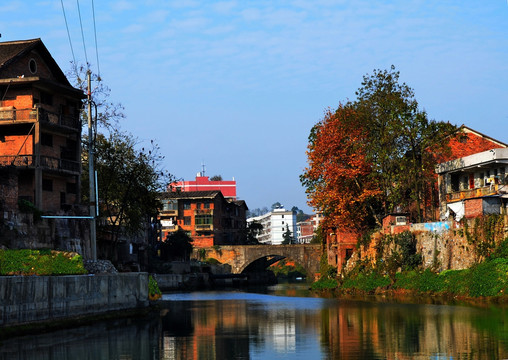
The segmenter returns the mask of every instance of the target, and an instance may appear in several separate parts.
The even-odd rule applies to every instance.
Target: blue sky
[[[101,77],[112,90],[112,100],[124,104],[127,117],[119,126],[144,141],[156,140],[166,158],[166,168],[177,177],[191,180],[205,162],[207,175],[221,174],[224,179],[236,178],[238,195],[251,209],[268,206],[277,201],[309,211],[299,177],[306,165],[306,146],[310,128],[323,117],[324,110],[353,97],[364,75],[376,69],[387,69],[393,64],[401,73],[401,80],[413,88],[422,109],[427,111],[430,118],[467,126],[508,143],[508,0],[397,0],[377,1],[357,0],[217,1],[179,0],[94,0]],[[65,72],[72,57],[60,1],[21,1],[3,0],[0,6],[0,41],[8,41],[40,37]],[[85,60],[76,0],[63,0],[76,60],[82,64]],[[88,59],[96,70],[97,66],[92,19],[91,0],[79,0]]]

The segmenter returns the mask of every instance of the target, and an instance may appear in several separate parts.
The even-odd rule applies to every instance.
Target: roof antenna
[[[202,166],[202,170],[201,175],[203,177],[205,177],[205,165],[203,160],[201,166]]]

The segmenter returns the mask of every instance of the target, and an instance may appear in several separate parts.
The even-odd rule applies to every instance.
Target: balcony
[[[80,162],[76,161],[68,160],[45,156],[40,156],[40,167],[44,169],[75,173],[80,173]],[[35,163],[36,155],[0,155],[0,166],[11,166],[31,168],[36,168],[36,161]]]
[[[42,108],[16,109],[13,107],[0,107],[0,125],[8,123],[14,124],[19,123],[32,123],[38,121],[42,123],[51,124],[70,129],[77,130],[81,130],[81,121],[79,115],[68,115],[60,114],[46,110]]]
[[[172,209],[169,210],[163,209],[160,212],[160,216],[163,217],[174,217],[178,216],[178,210]]]
[[[497,195],[500,187],[500,185],[496,184],[495,185],[465,190],[456,192],[448,193],[446,196],[447,202],[453,202],[462,200],[487,196]],[[501,185],[501,187],[503,186],[505,185]]]
[[[200,231],[213,231],[213,224],[201,224],[197,225],[196,223],[195,227],[195,230],[199,232]]]
[[[195,215],[213,215],[213,209],[198,209],[196,210],[195,211]]]
[[[168,226],[162,226],[162,231],[167,232],[175,232],[179,230],[179,226],[177,225],[172,225]]]

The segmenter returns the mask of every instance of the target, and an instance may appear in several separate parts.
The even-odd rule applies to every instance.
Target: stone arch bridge
[[[217,246],[206,248],[194,248],[192,256],[193,259],[202,259],[211,258],[215,259],[221,263],[230,265],[232,274],[239,274],[249,269],[253,269],[265,268],[279,260],[286,258],[291,259],[306,269],[308,276],[314,276],[319,273],[321,252],[321,245],[317,244],[296,244],[294,245],[253,245]]]

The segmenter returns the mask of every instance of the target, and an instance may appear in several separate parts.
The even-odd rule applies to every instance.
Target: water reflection
[[[486,309],[461,306],[392,304],[290,296],[275,296],[257,293],[227,292],[210,292],[165,295],[161,312],[146,318],[103,322],[95,325],[34,336],[9,339],[0,344],[0,359],[250,359],[488,359],[508,359],[508,316],[505,309],[498,308]],[[293,295],[302,295],[298,289],[289,287]],[[278,295],[289,294],[278,288]]]

